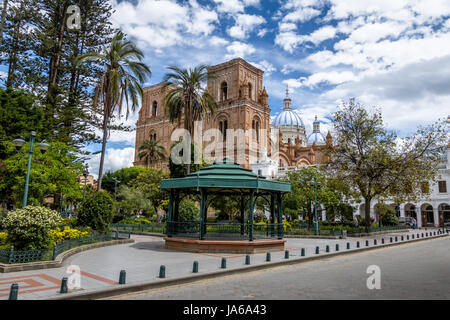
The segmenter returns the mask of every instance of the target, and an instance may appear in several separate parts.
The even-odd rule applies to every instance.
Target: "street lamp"
[[[118,182],[119,183],[121,182],[119,181],[115,178],[113,179],[115,183],[115,184],[114,200],[116,201],[117,186]]]
[[[318,235],[319,233],[318,217],[317,212],[317,185],[319,185],[321,184],[317,182],[317,178],[315,176],[314,179],[314,183],[313,181],[314,187],[314,193],[315,211],[315,218],[314,225],[315,235]],[[312,185],[312,182],[311,183]]]
[[[30,131],[30,144],[28,152],[29,153],[27,171],[25,187],[24,194],[23,203],[23,207],[27,206],[27,201],[29,184],[29,180],[31,165],[32,157],[34,150],[34,144],[36,135],[36,131]],[[14,139],[12,142],[16,148],[18,152],[26,142],[23,138],[17,138],[19,139]],[[38,149],[40,150],[42,154],[44,154],[50,146],[46,142],[44,139],[42,142],[37,145]]]
[[[84,184],[83,197],[83,201],[85,201],[86,186],[88,173],[89,173],[88,171],[88,167],[87,164],[83,173],[84,179]]]

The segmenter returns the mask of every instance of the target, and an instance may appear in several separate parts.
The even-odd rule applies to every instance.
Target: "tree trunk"
[[[103,132],[102,149],[100,162],[98,178],[98,182],[97,191],[101,191],[101,185],[102,179],[103,167],[105,155],[107,138],[108,132],[109,112],[109,108],[105,108],[104,118],[103,127]]]
[[[370,208],[371,198],[365,198],[365,221],[366,227],[365,225],[366,232],[369,232],[369,228],[371,224],[370,217]]]
[[[2,42],[3,38],[3,34],[5,22],[7,10],[8,0],[3,0],[3,7],[0,25],[0,45]]]

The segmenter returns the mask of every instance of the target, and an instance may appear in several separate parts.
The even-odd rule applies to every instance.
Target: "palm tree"
[[[168,108],[169,118],[172,123],[176,121],[180,124],[184,117],[184,127],[190,134],[193,139],[194,122],[202,119],[205,114],[214,114],[217,108],[217,104],[212,96],[203,86],[207,80],[212,79],[207,70],[207,66],[201,65],[191,69],[182,69],[175,66],[167,67],[171,71],[165,75],[166,87],[170,89],[165,98],[165,106]],[[190,165],[188,162],[187,167],[187,173],[190,174]]]
[[[127,119],[130,111],[129,106],[129,99],[131,99],[131,111],[134,112],[139,103],[139,97],[142,101],[143,95],[143,91],[141,84],[145,82],[146,78],[152,74],[148,66],[142,62],[144,55],[142,51],[138,49],[133,42],[126,40],[125,35],[119,30],[111,40],[109,47],[104,46],[101,53],[93,52],[80,56],[77,60],[78,65],[86,61],[98,61],[104,65],[104,70],[100,77],[100,81],[95,90],[94,101],[94,110],[96,110],[99,99],[102,105],[103,123],[102,122],[103,136],[102,147],[98,179],[98,185],[97,190],[101,189],[103,167],[106,148],[106,144],[109,131],[108,126],[111,118],[116,111],[120,115],[122,112],[122,102],[125,97]]]
[[[165,160],[166,158],[166,151],[164,147],[159,144],[160,140],[156,141],[155,139],[148,139],[150,140],[145,140],[138,150],[139,151],[138,155],[140,159],[145,158],[145,159],[147,166],[152,166],[150,165],[154,162],[152,161]]]

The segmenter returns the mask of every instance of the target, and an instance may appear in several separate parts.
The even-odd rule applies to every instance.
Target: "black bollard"
[[[374,245],[377,245],[377,239],[374,239]]]
[[[330,252],[330,250],[329,245],[326,245],[326,252]]]
[[[301,256],[305,256],[305,250],[303,247],[301,250]]]
[[[399,237],[395,236],[395,242],[399,241],[398,240],[398,238]]]
[[[289,259],[289,252],[287,249],[285,252],[285,257],[283,258],[288,259]]]
[[[385,242],[384,238],[381,239],[382,244],[386,243]]]
[[[405,240],[404,239],[403,235],[402,237],[401,235],[401,241]]]
[[[339,244],[336,244],[336,246],[335,251],[339,251]]]
[[[165,278],[165,274],[166,268],[163,264],[162,266],[161,264],[159,274],[159,278]]]
[[[369,246],[369,242],[370,241],[366,240],[366,246]]]
[[[347,249],[350,249],[350,244],[351,243],[347,242]]]
[[[9,300],[17,300],[18,298],[18,291],[19,287],[18,284],[12,284],[11,287],[9,296]]]
[[[198,273],[198,261],[194,261],[193,264],[193,273]]]
[[[414,233],[413,235],[412,233],[412,239],[416,238],[415,237]]]
[[[356,244],[357,248],[360,248],[360,242],[358,240]]]
[[[222,258],[221,263],[221,268],[224,269],[226,268],[226,258]]]
[[[68,291],[68,279],[67,277],[63,277],[62,280],[61,284],[60,293],[67,293]]]
[[[245,263],[246,265],[250,265],[250,256],[248,255],[246,255],[245,259]]]
[[[125,284],[126,282],[126,272],[125,270],[121,270],[120,272],[119,279],[119,284]]]
[[[408,234],[406,239],[409,240],[409,236]]]
[[[391,236],[390,238],[390,242],[392,243],[393,242],[393,238]]]
[[[318,254],[319,254],[319,248],[320,247],[316,246],[316,250],[315,253]]]
[[[266,254],[266,261],[269,262],[271,261],[271,254],[272,253],[268,252]]]

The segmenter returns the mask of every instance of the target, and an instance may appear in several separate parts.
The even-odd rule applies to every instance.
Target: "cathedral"
[[[279,159],[278,166],[283,167],[302,166],[329,162],[325,152],[326,145],[332,145],[332,139],[330,133],[325,137],[320,131],[320,123],[317,119],[313,124],[313,132],[307,137],[305,127],[299,115],[293,110],[287,89],[283,111],[275,117],[271,125],[270,120],[270,108],[268,104],[268,94],[263,84],[263,71],[250,64],[241,58],[237,58],[208,68],[208,73],[212,76],[207,85],[207,90],[214,98],[218,105],[217,111],[203,120],[203,132],[209,129],[219,129],[225,146],[227,138],[227,129],[233,129],[237,132],[252,132],[251,136],[245,134],[243,147],[245,151],[243,158],[237,156],[237,143],[232,151],[236,162],[246,168],[251,169],[262,161],[253,159],[275,158]],[[144,88],[144,96],[136,125],[136,137],[134,166],[148,166],[145,160],[139,158],[139,148],[145,140],[153,139],[166,149],[167,159],[152,163],[152,167],[168,171],[168,159],[173,142],[171,138],[173,132],[177,127],[177,123],[169,120],[168,112],[164,105],[164,99],[169,88],[160,83]],[[275,128],[279,130],[277,151],[272,156],[269,140]],[[229,157],[227,153],[224,148],[223,157]],[[228,139],[240,138],[237,135]],[[256,149],[256,154],[252,153]]]

